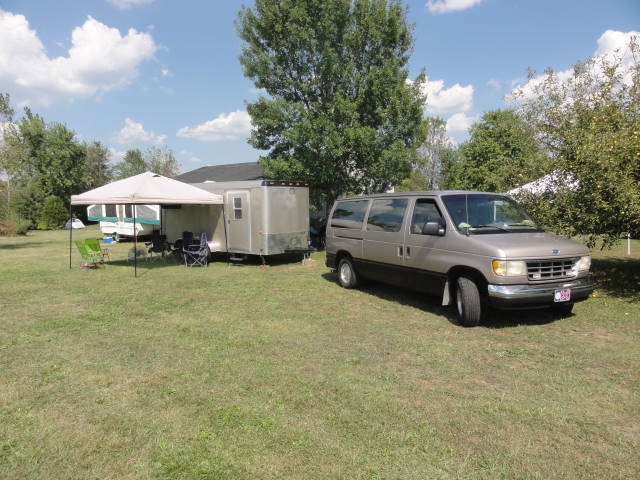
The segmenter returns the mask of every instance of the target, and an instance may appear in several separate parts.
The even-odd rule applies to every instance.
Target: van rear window
[[[350,200],[348,201],[342,201],[337,203],[332,215],[331,222],[331,227],[344,228],[352,228],[361,229],[368,205],[368,200]]]

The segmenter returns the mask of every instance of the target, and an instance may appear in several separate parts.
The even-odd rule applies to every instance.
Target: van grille
[[[575,277],[577,271],[576,264],[580,258],[569,258],[567,259],[545,260],[537,260],[527,261],[528,279],[533,281],[542,280],[551,280],[569,278]]]

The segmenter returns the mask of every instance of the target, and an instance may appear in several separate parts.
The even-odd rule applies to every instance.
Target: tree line
[[[21,117],[16,119],[8,94],[0,94],[0,125],[3,133],[0,142],[0,228],[0,234],[23,233],[32,228],[48,229],[61,227],[69,217],[70,196],[105,184],[115,180],[150,170],[171,177],[179,174],[179,165],[172,152],[168,148],[152,147],[144,151],[137,149],[128,150],[121,162],[110,164],[110,151],[99,141],[88,142],[79,140],[74,132],[65,125],[57,122],[48,123],[26,106]]]

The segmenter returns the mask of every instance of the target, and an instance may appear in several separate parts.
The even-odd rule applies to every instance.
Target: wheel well
[[[467,267],[455,267],[448,271],[449,292],[452,299],[455,298],[456,283],[458,278],[462,276],[469,278],[475,282],[478,287],[479,292],[482,298],[486,298],[488,294],[487,287],[488,283],[484,276],[477,270]]]
[[[336,268],[342,258],[347,258],[352,259],[352,257],[349,252],[345,251],[340,251],[336,253]]]

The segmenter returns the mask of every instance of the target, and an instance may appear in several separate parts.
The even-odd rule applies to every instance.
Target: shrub
[[[45,201],[40,213],[38,221],[38,228],[44,230],[61,228],[64,224],[68,216],[68,212],[63,202],[59,197],[53,196],[49,196]]]

